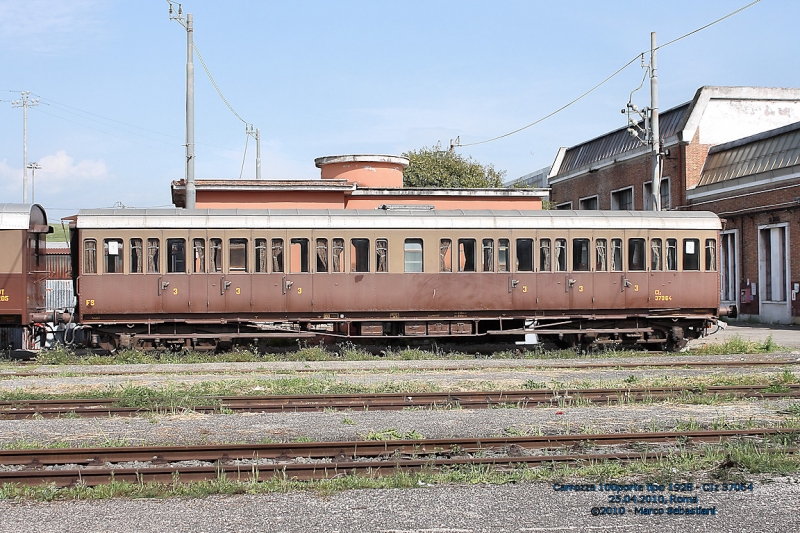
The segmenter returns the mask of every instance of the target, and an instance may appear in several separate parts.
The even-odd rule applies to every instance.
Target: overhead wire
[[[545,116],[527,125],[510,132],[488,139],[481,141],[469,143],[457,143],[452,146],[462,147],[473,146],[492,142],[513,135],[540,123],[566,109],[593,92],[624,70],[640,57],[643,57],[646,52],[641,52],[622,67],[593,87],[568,103]],[[655,50],[665,47],[710,27],[731,17],[747,9],[760,2],[762,0],[755,0],[750,3],[710,23],[705,25],[655,48]]]

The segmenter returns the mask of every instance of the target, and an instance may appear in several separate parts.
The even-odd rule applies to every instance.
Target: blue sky
[[[464,144],[481,141],[512,131],[543,117],[591,88],[649,47],[649,32],[657,31],[659,44],[668,42],[748,4],[748,0],[679,0],[652,2],[617,0],[529,1],[298,1],[294,2],[186,0],[182,10],[194,14],[194,40],[221,90],[238,114],[261,130],[263,179],[315,179],[320,175],[312,160],[320,156],[361,153],[397,154],[459,137]],[[170,206],[170,181],[184,177],[184,138],[186,31],[169,17],[166,0],[0,0],[0,202],[22,201],[22,110],[11,106],[23,89],[42,99],[28,114],[28,161],[38,161],[35,197],[57,219],[83,208],[106,207],[118,202],[130,207]],[[800,4],[797,0],[763,0],[745,11],[658,51],[661,110],[686,102],[703,85],[740,85],[800,87],[799,40],[796,35]],[[459,152],[517,177],[552,163],[559,146],[571,146],[626,124],[620,111],[644,75],[638,60],[606,84],[566,110],[531,128],[495,142],[460,148]],[[196,178],[239,178],[245,146],[245,127],[220,100],[195,56]],[[242,177],[254,178],[254,143],[250,139]],[[632,98],[641,108],[649,103],[647,84]]]

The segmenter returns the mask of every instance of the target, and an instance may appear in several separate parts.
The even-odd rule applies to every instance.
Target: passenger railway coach
[[[716,249],[721,222],[715,214],[698,212],[502,211],[437,211],[415,210],[336,211],[148,210],[83,210],[71,220],[74,276],[78,298],[77,318],[92,346],[112,349],[137,346],[145,348],[223,348],[233,344],[263,343],[275,338],[324,337],[330,339],[459,338],[527,336],[528,341],[547,339],[562,345],[644,344],[676,350],[705,332],[720,314]]]

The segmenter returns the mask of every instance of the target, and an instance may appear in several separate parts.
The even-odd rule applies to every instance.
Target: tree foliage
[[[478,188],[495,188],[502,187],[505,171],[497,171],[492,164],[482,165],[470,157],[465,157],[454,152],[439,150],[435,148],[422,147],[422,149],[405,152],[403,156],[409,159],[409,166],[403,171],[403,182],[406,187]]]

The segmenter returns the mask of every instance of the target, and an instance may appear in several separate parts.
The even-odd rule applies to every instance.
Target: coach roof
[[[103,228],[130,229],[137,228],[206,228],[229,229],[237,228],[258,229],[280,228],[291,229],[318,229],[331,228],[354,229],[515,229],[561,228],[568,229],[638,228],[645,229],[721,229],[721,222],[715,214],[707,212],[667,212],[657,213],[641,211],[502,211],[480,210],[469,211],[369,210],[267,210],[102,209],[79,211],[74,223],[79,229]]]
[[[6,230],[13,229],[21,229],[42,232],[47,232],[47,218],[44,210],[39,204],[22,204],[0,203],[0,229]]]

